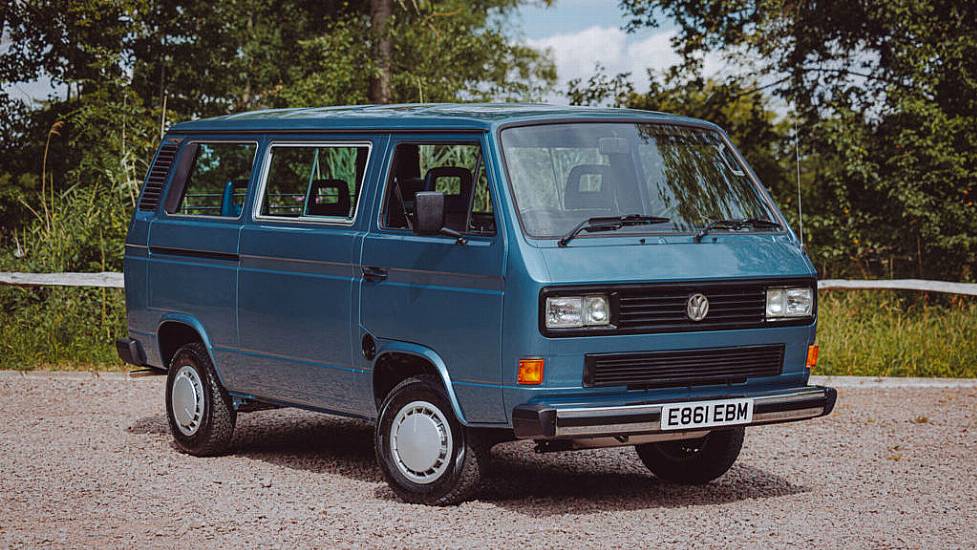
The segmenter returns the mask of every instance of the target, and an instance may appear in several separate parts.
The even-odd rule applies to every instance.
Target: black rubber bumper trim
[[[554,438],[556,434],[556,408],[540,405],[523,405],[514,408],[512,416],[513,429],[516,437],[522,439]]]
[[[557,427],[557,410],[554,406],[534,404],[517,406],[513,409],[512,422],[515,437],[519,439],[551,439],[556,437]],[[837,391],[833,388],[818,386],[812,386],[807,389],[821,390],[800,398],[786,399],[781,402],[759,403],[755,406],[754,414],[760,414],[819,408],[823,408],[823,412],[817,416],[824,416],[831,413],[837,400]],[[562,418],[559,422],[561,427],[571,427],[651,423],[660,421],[660,412],[649,412],[640,414],[628,413],[613,415],[575,416]],[[707,400],[722,399],[719,397],[711,397]],[[745,397],[740,395],[729,398]]]
[[[146,357],[141,343],[137,340],[130,338],[116,339],[116,346],[118,355],[125,363],[140,366],[146,366]]]

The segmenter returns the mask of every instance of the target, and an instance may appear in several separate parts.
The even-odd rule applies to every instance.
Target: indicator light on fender
[[[806,367],[809,369],[814,369],[817,364],[819,353],[819,346],[816,344],[808,346],[806,361]]]
[[[521,385],[538,385],[542,383],[544,371],[544,360],[537,358],[528,358],[524,359],[520,359],[518,366],[517,383]]]

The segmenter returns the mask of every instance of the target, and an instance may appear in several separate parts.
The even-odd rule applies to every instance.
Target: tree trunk
[[[392,45],[387,25],[392,14],[393,0],[371,0],[371,25],[373,37],[373,56],[377,64],[378,70],[371,75],[369,86],[368,96],[371,103],[384,104],[391,102],[391,67]]]

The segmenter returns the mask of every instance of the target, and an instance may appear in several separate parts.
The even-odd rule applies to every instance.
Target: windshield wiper
[[[715,229],[720,229],[737,230],[747,228],[757,229],[762,228],[781,228],[780,224],[771,220],[755,218],[746,218],[744,219],[715,220],[708,223],[698,231],[694,237],[695,242],[701,242],[702,238],[711,231]]]
[[[566,247],[568,243],[583,231],[593,232],[602,231],[614,231],[626,226],[651,225],[669,222],[671,218],[633,214],[631,215],[608,217],[594,217],[583,221],[562,237],[558,242],[559,247]]]

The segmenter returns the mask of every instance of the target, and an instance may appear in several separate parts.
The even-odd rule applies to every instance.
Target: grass
[[[817,374],[839,375],[977,378],[977,299],[958,296],[920,295],[912,292],[890,291],[828,291],[820,293],[818,341],[821,351]]]
[[[939,377],[958,377],[977,378],[977,299],[931,295],[894,291],[827,291],[820,294],[819,342],[821,346],[821,360],[815,373],[837,375]],[[64,288],[24,289],[0,286],[0,369],[121,370],[126,368],[116,356],[114,340],[126,333],[124,298],[120,290]]]
[[[105,371],[124,370],[125,366],[116,354],[114,340],[126,334],[124,295],[120,289],[47,287],[30,289],[0,286],[0,369],[29,370],[96,370]]]

